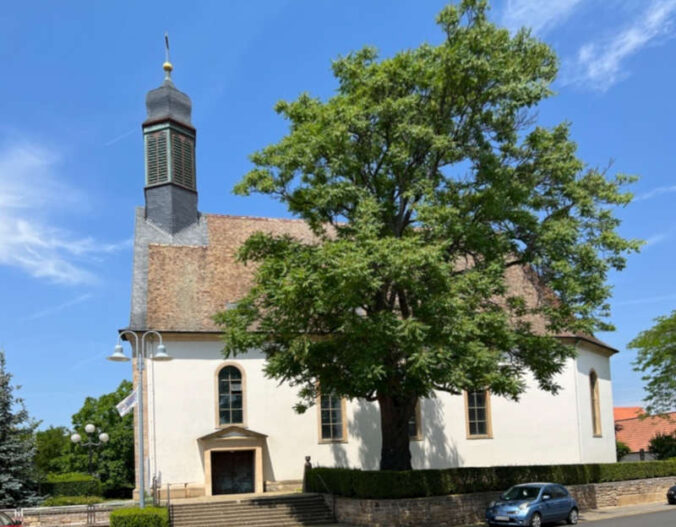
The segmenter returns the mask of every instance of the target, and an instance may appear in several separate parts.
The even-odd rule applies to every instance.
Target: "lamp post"
[[[146,358],[157,361],[167,361],[173,359],[167,353],[160,333],[153,330],[143,332],[140,339],[141,346],[139,348],[139,333],[131,330],[123,330],[118,336],[118,342],[112,354],[108,359],[116,362],[125,362],[131,359],[125,355],[121,342],[122,336],[129,335],[133,335],[135,342],[135,349],[137,353],[137,359],[136,363],[138,375],[137,402],[138,408],[139,463],[139,507],[144,509],[145,501],[144,425],[143,398],[143,382],[144,360]],[[151,356],[147,356],[146,349],[146,336],[153,335],[158,337],[160,342],[155,353]]]
[[[102,446],[109,441],[109,436],[107,433],[101,432],[98,437],[99,441],[97,442],[93,440],[91,436],[96,430],[96,426],[90,423],[85,426],[85,431],[87,434],[87,441],[82,443],[81,443],[82,439],[81,435],[77,433],[73,433],[70,438],[73,443],[76,444],[82,444],[82,446],[88,447],[88,473],[93,476],[93,466],[92,462],[93,454],[93,448]]]

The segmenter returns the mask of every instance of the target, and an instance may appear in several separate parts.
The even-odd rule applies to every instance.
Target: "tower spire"
[[[169,38],[168,33],[165,32],[164,36],[165,42],[165,61],[163,65],[163,68],[165,72],[165,80],[171,81],[171,73],[173,69],[173,65],[170,61]]]

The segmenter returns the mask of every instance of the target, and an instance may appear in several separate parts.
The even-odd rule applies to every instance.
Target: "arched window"
[[[227,365],[218,371],[218,421],[219,425],[240,424],[244,424],[243,395],[244,397],[243,379],[241,370],[236,367]]]
[[[593,435],[601,437],[602,433],[600,411],[600,404],[598,380],[598,376],[594,370],[591,370],[589,376],[590,384],[591,406],[593,430]]]

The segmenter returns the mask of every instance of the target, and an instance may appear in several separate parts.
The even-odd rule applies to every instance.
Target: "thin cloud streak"
[[[676,11],[676,0],[654,0],[642,14],[634,17],[635,22],[622,30],[613,32],[611,37],[593,42],[588,42],[579,49],[576,59],[566,65],[562,80],[563,84],[575,84],[603,92],[607,90],[615,84],[628,76],[629,72],[624,67],[624,61],[644,48],[649,45],[656,45],[670,37]]]
[[[57,283],[73,285],[77,284],[96,283],[97,277],[88,269],[88,265],[105,255],[130,247],[130,240],[117,243],[103,243],[91,237],[82,237],[64,229],[52,225],[50,214],[64,206],[72,210],[86,202],[86,197],[63,183],[54,173],[58,158],[53,152],[35,145],[25,144],[0,145],[0,265],[18,268],[34,277]]]
[[[530,27],[535,34],[543,34],[564,22],[568,17],[583,0],[562,0],[554,1],[532,0],[508,0],[501,18],[501,23],[507,27],[512,31],[516,31],[522,27]]]
[[[640,201],[649,199],[665,194],[669,193],[676,192],[676,185],[671,186],[666,186],[658,187],[652,190],[638,196],[634,198],[634,201]]]
[[[22,319],[22,321],[31,321],[49,316],[57,313],[62,311],[67,308],[86,301],[90,299],[92,295],[88,293],[79,296],[75,298],[63,303],[37,312]]]
[[[108,147],[124,139],[132,134],[136,131],[137,131],[137,128],[132,128],[126,132],[104,143],[104,146]]]
[[[668,295],[649,297],[631,300],[612,303],[613,307],[636,305],[654,303],[666,301],[676,300],[676,294],[671,294],[673,295]]]

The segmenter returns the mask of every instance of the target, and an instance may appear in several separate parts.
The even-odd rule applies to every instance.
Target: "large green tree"
[[[608,177],[579,160],[566,123],[549,129],[532,125],[534,107],[547,96],[558,69],[554,52],[524,29],[513,35],[488,21],[486,1],[468,0],[444,8],[438,17],[443,39],[381,60],[373,48],[365,48],[333,62],[338,92],[326,101],[304,94],[292,102],[278,102],[276,110],[291,123],[286,137],[251,156],[255,166],[236,187],[237,194],[260,193],[277,198],[312,228],[313,242],[261,233],[251,236],[238,252],[241,262],[255,264],[253,288],[234,307],[214,316],[223,329],[226,356],[257,348],[266,353],[266,375],[299,386],[301,411],[315,400],[318,391],[378,402],[382,434],[381,469],[410,469],[408,423],[419,397],[431,396],[435,390],[455,393],[480,388],[517,399],[526,387],[526,376],[532,374],[542,390],[558,391],[554,378],[575,351],[551,335],[609,329],[603,321],[608,312],[606,274],[625,265],[624,253],[639,246],[618,236],[614,207],[630,202],[630,195],[619,191],[627,176]],[[540,292],[538,298],[529,300],[507,286],[507,273],[522,270]],[[546,331],[538,330],[536,320],[544,320]]]
[[[634,368],[643,373],[642,380],[646,382],[645,386],[646,394],[646,412],[653,415],[676,411],[676,309],[668,316],[658,317],[653,327],[640,333],[636,338],[629,343],[628,347],[638,350],[637,356],[634,363]]]
[[[51,426],[45,430],[37,431],[35,435],[36,443],[36,453],[34,461],[38,474],[38,478],[43,479],[48,473],[59,473],[68,472],[69,470],[65,455],[69,450],[70,439],[69,438],[69,431],[64,427],[55,427]]]
[[[91,423],[97,427],[97,431],[91,439],[98,441],[99,431],[107,433],[110,439],[108,443],[96,448],[94,460],[94,469],[102,482],[106,491],[134,486],[134,444],[133,417],[131,413],[121,418],[115,406],[132,392],[133,387],[131,381],[123,380],[115,391],[102,395],[97,398],[87,396],[81,409],[72,416],[72,426],[86,441],[87,435],[85,428],[86,424]],[[69,471],[88,472],[88,451],[86,447],[70,444],[65,455],[67,459],[66,465]]]
[[[34,505],[37,501],[36,490],[37,486],[33,460],[35,454],[34,431],[38,424],[30,418],[21,398],[17,397],[14,393],[16,387],[11,384],[11,374],[6,371],[6,361],[4,351],[0,349],[0,508],[9,508]]]

